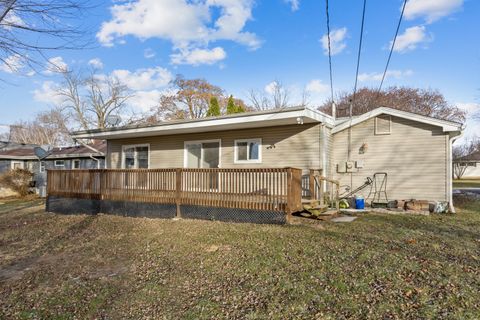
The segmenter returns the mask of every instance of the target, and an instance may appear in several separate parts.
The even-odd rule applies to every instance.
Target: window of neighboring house
[[[235,140],[234,161],[236,163],[262,163],[262,154],[261,150],[262,144],[262,140],[258,138],[253,139],[245,139]]]
[[[64,160],[55,160],[54,163],[55,167],[64,167],[65,165],[65,164]]]
[[[375,134],[378,135],[386,135],[391,134],[391,116],[389,115],[380,115],[376,117],[375,118]]]
[[[12,161],[11,164],[11,169],[15,170],[16,169],[22,169],[24,168],[24,164],[23,161]]]
[[[31,161],[27,163],[27,167],[30,172],[33,172],[34,170],[34,163],[35,162]]]
[[[73,159],[72,165],[72,169],[80,169],[80,161],[79,159],[75,159],[74,161]]]
[[[122,153],[122,168],[127,169],[149,169],[149,144],[144,144],[142,145],[126,145],[122,147],[123,152]]]
[[[46,165],[44,161],[41,161],[39,167],[39,172],[41,173],[45,172]]]

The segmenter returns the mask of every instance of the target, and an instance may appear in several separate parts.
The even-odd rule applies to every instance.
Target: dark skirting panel
[[[133,202],[115,201],[103,200],[101,204],[100,212],[102,213],[133,217],[163,218],[174,218],[176,215],[176,204],[161,204],[153,203]]]
[[[94,215],[100,212],[101,200],[86,199],[72,198],[68,198],[56,196],[48,196],[46,200],[46,211],[51,212],[65,214],[85,214]]]
[[[235,208],[230,208],[208,207],[188,205],[181,205],[181,217],[187,219],[197,219],[228,222],[248,223],[269,224],[286,224],[286,217],[285,213],[276,211],[264,211]]]

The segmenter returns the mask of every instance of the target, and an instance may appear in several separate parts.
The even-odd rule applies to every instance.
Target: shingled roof
[[[95,156],[98,157],[104,156],[106,149],[106,141],[97,140],[89,145],[101,153],[96,153],[92,150],[82,145],[73,146],[65,147],[56,147],[51,150],[50,155],[46,159],[74,158]],[[23,146],[18,148],[5,150],[0,150],[0,159],[15,159],[24,160],[37,159],[33,147],[27,147]]]
[[[476,162],[480,162],[480,150],[475,152],[474,152],[466,156],[460,158],[456,161],[467,161]]]

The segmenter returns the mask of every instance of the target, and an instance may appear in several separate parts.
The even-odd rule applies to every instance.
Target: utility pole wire
[[[334,111],[334,100],[333,79],[332,66],[331,49],[330,28],[329,8],[329,4],[328,0],[326,0],[326,19],[327,29],[328,49],[329,66],[330,86],[331,95],[332,109],[332,116],[336,117],[335,116]]]
[[[392,45],[390,50],[385,68],[380,85],[379,86],[376,99],[377,98],[378,100],[378,97],[382,88],[386,75],[389,65],[394,48],[401,24],[403,17],[407,1],[408,0],[404,0],[403,6],[401,12],[401,13],[397,26],[394,38],[392,42]]]

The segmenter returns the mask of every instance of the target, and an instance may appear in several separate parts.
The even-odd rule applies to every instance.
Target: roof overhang
[[[314,123],[323,123],[330,127],[334,127],[334,121],[332,117],[318,111],[302,107],[300,108],[289,108],[281,110],[275,110],[263,112],[255,112],[223,117],[167,122],[156,125],[146,126],[112,128],[106,129],[100,129],[74,132],[70,135],[75,139],[112,139],[170,135],[231,130],[288,125],[294,125]]]
[[[337,133],[362,122],[375,117],[379,115],[384,114],[407,119],[443,128],[443,132],[461,132],[463,128],[462,124],[456,122],[438,119],[430,117],[420,115],[413,113],[390,108],[386,107],[380,107],[371,111],[355,117],[350,121],[343,118],[339,121],[337,121],[337,125],[333,128],[332,133]]]

